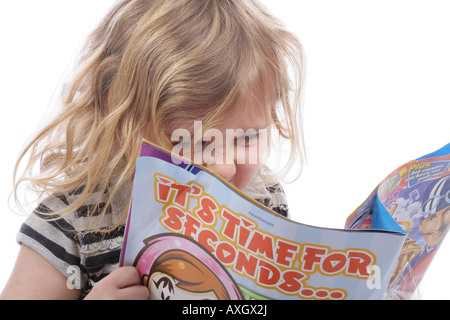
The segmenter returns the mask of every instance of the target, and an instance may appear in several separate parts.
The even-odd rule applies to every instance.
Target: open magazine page
[[[428,267],[436,254],[448,231],[450,220],[450,143],[440,150],[403,165],[390,174],[383,180],[367,202],[352,215],[348,218],[346,228],[367,229],[388,228],[397,223],[407,234],[407,236],[396,264],[388,289],[386,298],[393,299],[410,299],[417,296],[417,287],[420,283]],[[368,207],[368,202],[372,202]]]
[[[385,228],[378,230],[342,230],[321,228],[300,224],[289,220],[250,199],[226,182],[204,168],[185,161],[176,166],[170,153],[144,141],[136,169],[133,195],[121,258],[121,265],[135,265],[140,273],[143,284],[149,287],[151,299],[329,299],[337,300],[350,299],[383,299],[406,234],[399,228],[392,230]]]

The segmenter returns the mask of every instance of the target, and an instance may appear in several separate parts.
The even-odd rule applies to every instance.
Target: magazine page
[[[449,229],[450,217],[450,143],[437,151],[405,164],[395,170],[382,181],[370,198],[371,205],[364,204],[349,217],[346,224],[346,228],[368,229],[377,228],[388,228],[395,224],[399,225],[407,234],[407,236],[398,259],[389,285],[387,298],[400,299],[406,299],[413,298],[425,272],[436,254]]]
[[[279,215],[249,198],[222,179],[206,169],[175,157],[170,153],[144,140],[140,157],[137,162],[133,194],[121,257],[121,266],[132,265],[137,267],[144,285],[150,289],[151,299],[328,299],[336,300],[353,299],[379,299],[383,298],[406,234],[397,230],[343,230],[314,227],[294,222]]]

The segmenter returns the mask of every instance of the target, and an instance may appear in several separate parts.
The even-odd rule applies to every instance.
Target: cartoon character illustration
[[[422,206],[421,211],[423,216],[420,222],[419,229],[426,243],[421,253],[415,257],[411,263],[417,278],[421,279],[425,271],[432,259],[449,229],[450,223],[450,176],[447,176],[429,185],[425,192],[425,201]]]
[[[243,300],[242,294],[238,286],[228,272],[216,258],[199,244],[187,236],[169,233],[156,235],[144,240],[145,246],[139,253],[135,259],[134,266],[138,269],[143,283],[150,290],[150,299],[157,300]]]
[[[413,292],[422,279],[427,269],[438,250],[438,249],[449,229],[450,223],[450,176],[447,175],[442,178],[431,181],[427,186],[422,195],[422,205],[418,212],[421,216],[418,228],[419,234],[416,240],[423,240],[425,244],[409,261],[409,268],[405,268],[401,280],[401,285],[398,291],[409,294]]]

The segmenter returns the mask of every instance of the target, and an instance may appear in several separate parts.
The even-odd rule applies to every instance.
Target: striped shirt
[[[125,229],[125,220],[115,230],[107,232],[92,232],[88,227],[88,211],[95,219],[105,206],[107,195],[94,193],[88,202],[77,210],[56,220],[51,213],[61,211],[77,198],[77,192],[69,194],[47,197],[26,220],[21,227],[17,237],[17,243],[29,246],[40,254],[68,278],[68,286],[82,290],[80,298],[84,298],[90,291],[95,284],[118,267]],[[252,187],[244,190],[247,195],[283,216],[288,217],[288,208],[282,187],[278,184],[260,187]],[[125,193],[115,198],[106,213],[101,220],[100,228],[108,229],[108,227],[120,222],[124,206],[128,204],[129,194]],[[98,201],[99,196],[103,198],[96,210],[92,210]]]

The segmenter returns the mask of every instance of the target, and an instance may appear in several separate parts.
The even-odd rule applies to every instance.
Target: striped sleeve
[[[59,197],[51,197],[41,204],[25,221],[22,225],[17,235],[16,239],[19,244],[24,244],[31,248],[40,254],[61,272],[66,277],[71,275],[69,267],[75,265],[80,266],[80,258],[79,247],[76,240],[76,233],[72,225],[62,218],[57,220],[49,219],[55,217],[45,214],[60,210],[67,205]],[[82,276],[81,282],[84,281]]]
[[[64,276],[68,278],[74,275],[74,270],[78,270],[77,284],[81,290],[81,298],[88,294],[95,284],[118,267],[125,226],[121,225],[113,230],[109,231],[109,227],[120,221],[120,209],[123,205],[121,200],[113,200],[113,205],[101,219],[103,224],[97,227],[108,231],[102,232],[97,232],[89,229],[89,216],[99,216],[106,203],[94,204],[99,199],[98,194],[94,194],[91,199],[77,210],[65,216],[59,218],[52,213],[57,212],[65,208],[76,198],[76,194],[69,195],[51,196],[43,201],[35,211],[25,221],[22,225],[16,239],[19,244],[25,244],[40,254],[61,272]]]

